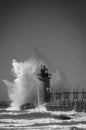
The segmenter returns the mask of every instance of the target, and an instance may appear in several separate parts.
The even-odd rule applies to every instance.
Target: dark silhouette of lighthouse
[[[44,66],[46,65],[43,66],[41,65],[40,73],[38,74],[36,75],[38,75],[38,79],[43,82],[43,87],[44,99],[43,99],[45,103],[48,102],[50,102],[50,84],[51,74],[49,74],[48,69]]]

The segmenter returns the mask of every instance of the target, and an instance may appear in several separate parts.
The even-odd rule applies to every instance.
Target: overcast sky
[[[12,59],[16,59],[18,61],[23,61],[29,59],[30,55],[34,52],[33,51],[34,46],[38,46],[40,52],[42,51],[49,61],[50,60],[51,64],[58,68],[58,66],[59,66],[66,77],[69,83],[73,88],[77,86],[78,85],[85,88],[86,84],[86,4],[85,0],[62,0],[56,0],[58,1],[50,0],[45,0],[47,1],[42,0],[36,1],[38,0],[29,0],[31,1],[21,0],[1,0],[0,3],[0,100],[6,100],[7,98],[7,90],[3,82],[2,83],[2,79],[7,79],[11,81],[12,81],[11,69],[12,67],[11,62],[12,64]]]

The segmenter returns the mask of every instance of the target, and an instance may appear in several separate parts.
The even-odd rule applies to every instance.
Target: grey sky
[[[18,61],[23,61],[28,59],[32,53],[33,51],[33,47],[37,45],[40,51],[42,51],[46,57],[50,60],[51,64],[58,68],[58,66],[60,67],[67,79],[69,83],[73,88],[77,86],[78,85],[85,88],[86,82],[86,5],[84,0],[77,1],[79,0],[61,1],[62,0],[57,1],[51,0],[53,1],[37,1],[33,0],[29,1],[23,0],[24,1],[6,0],[1,0],[0,3],[0,36],[0,100],[4,99],[4,101],[7,97],[7,90],[4,84],[3,82],[2,84],[2,79],[7,79],[12,81],[12,76],[10,72],[12,67],[11,65],[12,61],[15,57]]]

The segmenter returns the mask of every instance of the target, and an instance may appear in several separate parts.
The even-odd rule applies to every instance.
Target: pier
[[[78,88],[74,88],[71,92],[69,89],[62,89],[57,87],[57,89],[53,88],[51,88],[50,83],[50,79],[52,78],[52,74],[49,74],[49,73],[48,69],[44,66],[41,65],[40,72],[37,76],[38,76],[38,78],[42,83],[43,81],[44,87],[44,91],[43,89],[44,97],[43,95],[44,100],[44,103],[46,103],[48,108],[52,107],[53,110],[55,107],[57,111],[57,109],[60,110],[64,110],[66,111],[74,109],[77,111],[86,111],[86,91],[83,89],[79,91]]]
[[[73,91],[69,91],[69,89],[63,89],[65,90],[57,89],[51,89],[50,87],[50,100],[51,101],[47,102],[47,106],[50,107],[54,107],[51,109],[55,108],[59,110],[63,110],[67,111],[73,109],[75,109],[77,111],[86,111],[86,90],[85,92],[83,88],[81,91],[78,91],[78,89],[73,89]],[[47,99],[47,96],[46,97]]]

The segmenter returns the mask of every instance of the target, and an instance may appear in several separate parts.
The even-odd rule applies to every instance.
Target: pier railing
[[[83,88],[81,91],[78,91],[78,89],[73,89],[73,91],[71,91],[68,89],[60,90],[62,89],[51,89],[51,88],[47,90],[49,94],[49,96],[50,97],[46,96],[47,99],[47,97],[50,98],[50,100],[48,100],[48,104],[53,105],[68,106],[66,105],[71,106],[76,105],[79,106],[77,105],[81,106],[86,105],[86,92]]]

